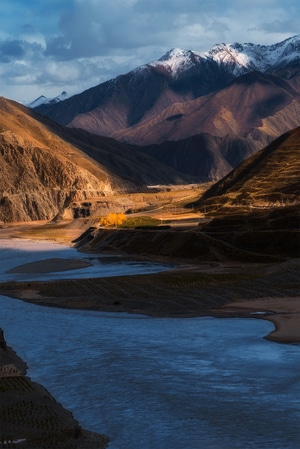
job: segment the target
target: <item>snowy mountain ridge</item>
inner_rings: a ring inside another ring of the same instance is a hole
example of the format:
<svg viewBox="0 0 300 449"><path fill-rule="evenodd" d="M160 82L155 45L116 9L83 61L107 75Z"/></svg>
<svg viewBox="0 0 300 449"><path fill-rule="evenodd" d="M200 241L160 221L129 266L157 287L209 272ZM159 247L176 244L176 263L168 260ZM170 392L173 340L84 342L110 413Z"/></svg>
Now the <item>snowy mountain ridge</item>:
<svg viewBox="0 0 300 449"><path fill-rule="evenodd" d="M200 52L175 48L170 50L158 60L151 62L148 66L157 67L155 68L164 67L173 78L177 78L182 72L205 61L212 61L224 68L235 76L239 76L250 71L258 71L265 72L278 65L282 64L284 59L291 60L300 59L300 35L296 35L281 42L267 46L258 44L248 43L241 44L239 43L227 44L223 43L214 45L211 49L205 52Z"/></svg>
<svg viewBox="0 0 300 449"><path fill-rule="evenodd" d="M29 103L23 104L29 108L35 108L42 105L50 104L54 104L65 100L69 97L66 91L61 92L58 96L57 96L53 98L48 98L43 95L40 96L36 99Z"/></svg>
<svg viewBox="0 0 300 449"><path fill-rule="evenodd" d="M240 44L236 42L232 44L227 44L223 43L214 45L210 50L203 52L175 48L171 49L160 58L156 60L138 67L129 72L132 77L132 82L150 69L164 72L172 79L177 80L183 77L188 73L196 69L200 74L202 71L202 67L206 67L206 72L209 73L217 68L221 70L223 75L229 75L231 79L252 71L268 72L273 68L279 67L286 62L300 60L300 34L275 44L269 45L264 45L249 43ZM64 90L61 94L53 98L48 98L42 95L30 103L24 105L30 108L35 108L48 105L50 106L70 98ZM121 75L107 82L111 87L117 84L122 75Z"/></svg>

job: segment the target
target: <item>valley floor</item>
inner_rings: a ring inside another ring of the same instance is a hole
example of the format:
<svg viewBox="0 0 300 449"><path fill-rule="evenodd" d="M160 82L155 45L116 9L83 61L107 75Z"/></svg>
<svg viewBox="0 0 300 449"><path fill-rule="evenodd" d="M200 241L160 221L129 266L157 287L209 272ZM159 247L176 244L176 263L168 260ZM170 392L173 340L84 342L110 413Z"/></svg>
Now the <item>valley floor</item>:
<svg viewBox="0 0 300 449"><path fill-rule="evenodd" d="M268 258L259 262L230 258L187 259L178 257L182 249L177 246L178 241L185 240L185 231L179 230L164 238L161 231L154 231L153 237L159 248L161 238L171 249L168 256L160 254L154 244L148 256L137 250L140 239L147 235L142 231L139 235L131 234L130 258L135 259L165 262L171 265L169 270L157 273L97 278L44 281L0 282L0 294L42 306L112 312L125 312L166 318L173 317L215 316L219 318L238 317L266 319L274 324L275 330L264 338L279 343L300 343L300 304L299 283L300 259L286 258L279 260ZM13 445L21 433L24 438L17 447L38 449L51 442L49 447L64 448L100 449L107 446L108 438L82 429L72 415L51 397L45 389L25 376L26 366L6 344L4 338L0 339L0 383L2 411L2 420L10 434L0 433L2 439L12 440ZM84 220L69 224L37 223L9 225L0 226L0 239L21 238L70 244L84 234L89 224ZM35 272L51 273L59 271L75 270L86 263L78 258L60 259L53 258L19 265L9 271L21 274ZM113 245L107 247L110 253L121 254L128 237L125 231L118 232L104 231L95 247L89 249L97 254L110 241ZM233 251L233 247L220 244L209 237L208 242L209 253L218 251L218 256L227 253L240 256L248 253ZM20 371L15 378L5 371L14 364ZM23 410L23 415L11 414L11 410ZM55 419L52 431L48 424L50 419ZM193 247L197 238L194 234ZM37 418L40 423L37 428Z"/></svg>

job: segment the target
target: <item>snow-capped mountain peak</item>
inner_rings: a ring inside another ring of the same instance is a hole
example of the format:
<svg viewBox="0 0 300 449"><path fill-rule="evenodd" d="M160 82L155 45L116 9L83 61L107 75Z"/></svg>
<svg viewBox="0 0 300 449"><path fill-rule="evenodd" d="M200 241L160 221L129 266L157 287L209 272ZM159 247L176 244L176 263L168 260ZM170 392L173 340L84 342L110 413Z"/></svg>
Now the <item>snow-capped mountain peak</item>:
<svg viewBox="0 0 300 449"><path fill-rule="evenodd" d="M29 103L25 104L28 108L36 108L42 105L49 104L54 104L65 100L69 97L66 91L63 91L62 93L57 96L52 98L48 98L43 95L40 96L36 99Z"/></svg>
<svg viewBox="0 0 300 449"><path fill-rule="evenodd" d="M169 72L172 77L176 78L180 72L188 69L199 62L207 60L213 61L224 68L235 76L238 76L253 70L265 72L274 66L281 65L283 58L295 59L300 58L300 35L296 35L277 44L269 45L262 45L250 43L217 44L209 50L205 52L201 52L174 48L170 50L158 60L148 64L153 67L163 66Z"/></svg>
<svg viewBox="0 0 300 449"><path fill-rule="evenodd" d="M193 59L194 53L190 50L186 50L179 48L173 48L163 55L159 60L151 62L148 66L157 67L162 66L175 78L179 71L186 70L189 66L193 65Z"/></svg>

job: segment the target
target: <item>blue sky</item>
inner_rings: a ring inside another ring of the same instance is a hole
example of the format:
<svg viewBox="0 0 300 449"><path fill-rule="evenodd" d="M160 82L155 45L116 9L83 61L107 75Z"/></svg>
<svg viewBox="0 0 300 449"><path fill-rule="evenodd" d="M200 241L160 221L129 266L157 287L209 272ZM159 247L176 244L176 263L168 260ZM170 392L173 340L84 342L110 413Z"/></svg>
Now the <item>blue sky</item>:
<svg viewBox="0 0 300 449"><path fill-rule="evenodd" d="M71 95L75 94L160 57L170 49L176 47L200 51L206 51L217 43L250 42L268 45L281 41L289 37L300 33L300 0L118 0L1 0L0 7L0 95L18 101L32 101L40 95L48 97L57 96L63 89Z"/></svg>

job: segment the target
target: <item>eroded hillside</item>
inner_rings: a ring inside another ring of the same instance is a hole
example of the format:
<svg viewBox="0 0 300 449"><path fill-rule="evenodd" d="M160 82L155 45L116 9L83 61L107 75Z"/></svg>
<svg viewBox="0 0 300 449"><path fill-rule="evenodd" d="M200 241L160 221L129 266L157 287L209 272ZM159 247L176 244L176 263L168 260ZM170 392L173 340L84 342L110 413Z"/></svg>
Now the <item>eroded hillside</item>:
<svg viewBox="0 0 300 449"><path fill-rule="evenodd" d="M173 183L184 182L189 178L179 173L132 148L127 147L110 139L105 139L80 130L72 130L62 127L14 102L0 98L0 157L1 169L0 192L0 221L7 222L53 219L56 215L62 215L67 208L71 213L70 218L75 218L81 208L88 217L90 211L87 205L109 195L121 192L136 192L149 185L168 182Z"/></svg>
<svg viewBox="0 0 300 449"><path fill-rule="evenodd" d="M0 220L6 222L51 219L73 201L82 201L91 196L102 196L113 191L113 182L100 166L74 147L68 144L42 126L27 114L25 109L2 98L0 102L0 158L1 162L0 197Z"/></svg>
<svg viewBox="0 0 300 449"><path fill-rule="evenodd" d="M300 148L300 127L283 135L268 146L246 160L224 178L211 187L194 205L197 209L216 214L217 212L222 214L241 209L245 210L255 207L284 207L288 205L299 204L300 194L300 160L299 156Z"/></svg>

